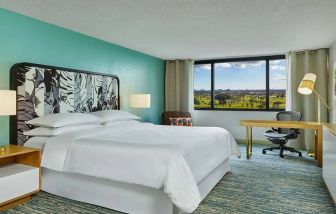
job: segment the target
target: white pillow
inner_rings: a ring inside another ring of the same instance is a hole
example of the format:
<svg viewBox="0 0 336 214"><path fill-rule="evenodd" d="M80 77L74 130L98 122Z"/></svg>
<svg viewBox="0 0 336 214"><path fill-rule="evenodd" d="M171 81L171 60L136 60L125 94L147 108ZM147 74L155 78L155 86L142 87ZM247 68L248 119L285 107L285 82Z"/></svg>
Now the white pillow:
<svg viewBox="0 0 336 214"><path fill-rule="evenodd" d="M27 121L26 120L26 124L34 125L35 126L50 127L55 128L69 126L87 124L101 124L102 122L99 118L94 116L90 114L76 113L58 113L56 114L51 114L32 119L33 120Z"/></svg>
<svg viewBox="0 0 336 214"><path fill-rule="evenodd" d="M139 117L135 115L124 111L116 110L104 110L100 111L94 112L89 113L99 118L105 122L117 121L134 120L140 120L140 117Z"/></svg>
<svg viewBox="0 0 336 214"><path fill-rule="evenodd" d="M55 136L69 132L71 132L85 129L89 129L94 128L101 127L101 125L78 125L76 126L69 126L57 128L41 127L35 128L26 132L23 132L24 135L29 136L45 136L50 137Z"/></svg>

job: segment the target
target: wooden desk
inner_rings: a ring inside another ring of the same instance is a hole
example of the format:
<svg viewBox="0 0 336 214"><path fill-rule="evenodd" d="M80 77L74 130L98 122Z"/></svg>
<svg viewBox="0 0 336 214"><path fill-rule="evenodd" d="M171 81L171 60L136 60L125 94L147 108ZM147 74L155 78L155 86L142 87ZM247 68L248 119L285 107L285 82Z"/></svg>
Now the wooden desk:
<svg viewBox="0 0 336 214"><path fill-rule="evenodd" d="M241 120L239 125L247 127L246 128L246 139L247 137L246 146L246 154L248 159L251 157L252 153L252 127L270 127L285 128L306 129L310 129L315 130L316 135L316 139L315 146L316 144L315 153L315 157L317 161L319 167L322 167L322 155L323 148L322 150L323 134L323 126L328 124L324 123L311 122L297 121L286 121L264 120Z"/></svg>

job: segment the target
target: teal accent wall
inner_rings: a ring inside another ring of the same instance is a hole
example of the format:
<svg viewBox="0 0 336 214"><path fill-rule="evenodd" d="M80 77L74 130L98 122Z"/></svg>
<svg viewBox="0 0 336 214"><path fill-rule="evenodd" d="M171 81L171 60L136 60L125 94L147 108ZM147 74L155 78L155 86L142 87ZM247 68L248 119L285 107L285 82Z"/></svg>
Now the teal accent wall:
<svg viewBox="0 0 336 214"><path fill-rule="evenodd" d="M27 62L51 65L118 75L120 79L121 95L121 109L131 112L136 113L136 110L128 108L128 95L134 93L151 93L151 108L142 110L142 116L146 122L160 123L160 116L164 109L164 61L160 59L135 51L97 39L25 16L4 9L0 9L0 89L9 89L9 70L13 64L21 62ZM9 140L9 127L8 116L0 116L0 145L8 144Z"/></svg>

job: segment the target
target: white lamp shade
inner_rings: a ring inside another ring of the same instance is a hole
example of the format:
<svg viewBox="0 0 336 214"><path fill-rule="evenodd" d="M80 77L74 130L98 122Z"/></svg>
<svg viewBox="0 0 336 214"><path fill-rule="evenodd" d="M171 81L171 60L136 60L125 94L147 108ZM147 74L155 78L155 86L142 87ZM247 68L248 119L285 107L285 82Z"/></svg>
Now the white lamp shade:
<svg viewBox="0 0 336 214"><path fill-rule="evenodd" d="M151 96L150 94L133 94L129 96L129 107L136 108L150 108L150 104Z"/></svg>
<svg viewBox="0 0 336 214"><path fill-rule="evenodd" d="M316 80L316 75L312 73L307 73L302 80L298 88L298 92L301 94L308 95L312 93L314 89L314 87Z"/></svg>
<svg viewBox="0 0 336 214"><path fill-rule="evenodd" d="M16 115L16 91L10 90L0 90L0 115Z"/></svg>

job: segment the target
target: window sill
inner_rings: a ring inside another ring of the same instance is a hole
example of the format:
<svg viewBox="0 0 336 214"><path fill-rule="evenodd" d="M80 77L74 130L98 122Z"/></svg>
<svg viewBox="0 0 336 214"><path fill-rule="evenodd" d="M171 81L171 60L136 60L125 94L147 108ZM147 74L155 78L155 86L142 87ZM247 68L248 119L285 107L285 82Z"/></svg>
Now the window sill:
<svg viewBox="0 0 336 214"><path fill-rule="evenodd" d="M285 111L285 109L235 109L237 108L231 109L227 108L223 109L211 108L194 108L195 111L200 111L198 110L203 111L244 111L246 112L251 111L256 112L254 111L263 112L276 112Z"/></svg>

